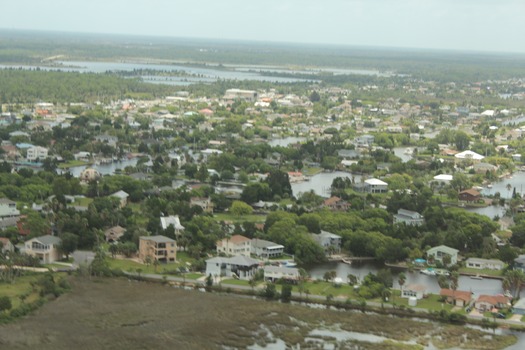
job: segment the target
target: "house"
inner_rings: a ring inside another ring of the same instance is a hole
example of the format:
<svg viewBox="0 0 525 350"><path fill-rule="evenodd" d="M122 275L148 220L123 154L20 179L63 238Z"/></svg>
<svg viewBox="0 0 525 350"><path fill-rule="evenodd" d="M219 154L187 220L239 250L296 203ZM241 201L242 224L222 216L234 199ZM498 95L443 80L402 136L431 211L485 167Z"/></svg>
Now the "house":
<svg viewBox="0 0 525 350"><path fill-rule="evenodd" d="M202 208L203 212L212 213L213 213L213 204L210 197L192 197L190 200L190 206L198 206Z"/></svg>
<svg viewBox="0 0 525 350"><path fill-rule="evenodd" d="M14 246L9 239L4 237L0 237L0 252L6 254L4 253L10 252L14 252Z"/></svg>
<svg viewBox="0 0 525 350"><path fill-rule="evenodd" d="M482 159L486 158L484 156L472 151L468 150L461 152L454 155L456 162L456 163L466 161L471 161L474 163L479 163Z"/></svg>
<svg viewBox="0 0 525 350"><path fill-rule="evenodd" d="M461 307L465 307L471 304L472 297L472 293L468 291L463 291L448 289L441 289L440 292L441 297L445 298L446 302L453 305Z"/></svg>
<svg viewBox="0 0 525 350"><path fill-rule="evenodd" d="M372 135L362 135L355 138L355 144L358 146L367 147L371 146L374 142L375 141L375 137Z"/></svg>
<svg viewBox="0 0 525 350"><path fill-rule="evenodd" d="M453 265L457 264L458 258L458 250L444 245L440 245L432 248L427 251L427 257L429 260L432 259L436 262L440 262L443 263L443 259L446 255L450 257L450 264L448 265Z"/></svg>
<svg viewBox="0 0 525 350"><path fill-rule="evenodd" d="M341 250L342 238L340 236L323 230L318 234L311 233L311 236L320 246L324 248L327 253L339 253Z"/></svg>
<svg viewBox="0 0 525 350"><path fill-rule="evenodd" d="M279 257L283 254L284 246L273 242L256 238L251 240L251 253L257 257L267 259Z"/></svg>
<svg viewBox="0 0 525 350"><path fill-rule="evenodd" d="M97 135L96 137L95 135L95 140L99 142L108 144L110 146L115 147L117 146L118 138L117 136L105 135Z"/></svg>
<svg viewBox="0 0 525 350"><path fill-rule="evenodd" d="M263 267L264 275L264 280L270 282L276 282L280 280L284 280L290 282L297 282L300 278L299 269L291 267L287 267L275 266L268 265Z"/></svg>
<svg viewBox="0 0 525 350"><path fill-rule="evenodd" d="M370 193L384 193L388 191L388 184L385 182L375 178L371 178L364 181L364 191Z"/></svg>
<svg viewBox="0 0 525 350"><path fill-rule="evenodd" d="M503 295L480 295L475 302L475 308L481 312L492 311L494 308L499 309L506 308L511 306L509 298Z"/></svg>
<svg viewBox="0 0 525 350"><path fill-rule="evenodd" d="M120 208L122 208L126 206L128 200L129 194L122 190L119 191L110 195L110 197L114 197L118 199L119 199L119 204Z"/></svg>
<svg viewBox="0 0 525 350"><path fill-rule="evenodd" d="M49 235L45 235L31 239L25 242L24 247L24 254L30 255L39 259L41 263L45 264L49 264L61 259L62 258L62 254L59 249L61 241L59 237Z"/></svg>
<svg viewBox="0 0 525 350"><path fill-rule="evenodd" d="M106 230L104 234L105 234L105 238L106 242L115 242L119 240L122 237L126 231L126 229L122 227L117 225Z"/></svg>
<svg viewBox="0 0 525 350"><path fill-rule="evenodd" d="M322 205L322 207L327 208L333 211L346 211L351 207L350 203L347 202L336 196L332 196L324 201Z"/></svg>
<svg viewBox="0 0 525 350"><path fill-rule="evenodd" d="M525 273L525 255L520 255L518 258L514 259L514 269L519 270L520 270Z"/></svg>
<svg viewBox="0 0 525 350"><path fill-rule="evenodd" d="M42 161L48 157L48 149L44 147L38 146L34 146L29 148L28 147L26 157L27 161L33 162L38 160Z"/></svg>
<svg viewBox="0 0 525 350"><path fill-rule="evenodd" d="M241 235L233 235L232 237L228 237L216 242L217 255L222 253L227 255L240 256L245 256L249 257L251 252L251 240L248 238Z"/></svg>
<svg viewBox="0 0 525 350"><path fill-rule="evenodd" d="M401 297L404 298L416 297L419 300L423 298L428 294L427 292L427 288L425 285L419 284L411 284L404 287L401 292Z"/></svg>
<svg viewBox="0 0 525 350"><path fill-rule="evenodd" d="M251 280L259 268L260 261L246 256L235 256L230 258L220 257L216 257L206 260L206 276L211 276L215 278L228 277L238 278L244 280Z"/></svg>
<svg viewBox="0 0 525 350"><path fill-rule="evenodd" d="M176 241L170 238L160 235L154 236L143 236L139 237L139 259L145 263L148 259L152 262L156 261L168 263L169 262L175 262L177 249Z"/></svg>
<svg viewBox="0 0 525 350"><path fill-rule="evenodd" d="M513 306L513 313L516 314L525 315L525 298L520 298Z"/></svg>
<svg viewBox="0 0 525 350"><path fill-rule="evenodd" d="M20 215L20 211L16 209L16 202L10 200L6 198L0 198L0 218L14 217Z"/></svg>
<svg viewBox="0 0 525 350"><path fill-rule="evenodd" d="M10 227L16 227L20 217L14 217L10 217L0 218L0 230L4 230Z"/></svg>
<svg viewBox="0 0 525 350"><path fill-rule="evenodd" d="M466 267L469 268L480 269L501 270L503 269L505 265L501 260L495 259L470 258L466 260Z"/></svg>
<svg viewBox="0 0 525 350"><path fill-rule="evenodd" d="M482 162L481 162L473 165L473 168L476 173L480 173L485 174L488 172L496 172L498 168L497 166L488 163Z"/></svg>
<svg viewBox="0 0 525 350"><path fill-rule="evenodd" d="M412 211L404 209L398 209L398 210L397 214L394 214L394 224L403 223L407 225L419 226L423 224L424 224L424 217L420 214L414 211Z"/></svg>
<svg viewBox="0 0 525 350"><path fill-rule="evenodd" d="M479 201L481 197L480 192L474 189L467 189L469 190L464 190L460 192L459 191L458 198L459 200L469 202L475 202Z"/></svg>
<svg viewBox="0 0 525 350"><path fill-rule="evenodd" d="M175 231L175 236L179 236L185 228L185 227L180 224L180 221L179 216L175 215L171 215L173 216L162 217L160 218L161 226L162 229L165 230L170 226L173 226Z"/></svg>

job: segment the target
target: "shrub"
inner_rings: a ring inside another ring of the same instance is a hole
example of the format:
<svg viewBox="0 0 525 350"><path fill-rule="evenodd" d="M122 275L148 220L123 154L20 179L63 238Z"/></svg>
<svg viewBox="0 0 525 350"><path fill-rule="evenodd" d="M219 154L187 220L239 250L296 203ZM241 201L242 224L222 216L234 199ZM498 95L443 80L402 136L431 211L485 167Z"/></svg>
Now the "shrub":
<svg viewBox="0 0 525 350"><path fill-rule="evenodd" d="M7 296L4 296L0 297L0 311L10 310L12 307L12 303L9 297Z"/></svg>

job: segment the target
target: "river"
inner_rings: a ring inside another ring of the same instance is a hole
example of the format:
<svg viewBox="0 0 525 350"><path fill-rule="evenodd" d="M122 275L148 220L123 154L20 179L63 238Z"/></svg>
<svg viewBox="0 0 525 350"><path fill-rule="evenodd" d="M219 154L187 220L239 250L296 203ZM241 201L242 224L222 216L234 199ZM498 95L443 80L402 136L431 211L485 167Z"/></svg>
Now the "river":
<svg viewBox="0 0 525 350"><path fill-rule="evenodd" d="M103 164L97 165L98 164L71 167L67 170L75 177L80 177L81 172L85 169L89 167L95 169L102 175L113 175L117 169L124 170L128 166L134 166L138 163L138 158L130 158L132 159L127 159L106 164ZM62 170L63 173L66 170ZM57 172L61 173L60 170Z"/></svg>

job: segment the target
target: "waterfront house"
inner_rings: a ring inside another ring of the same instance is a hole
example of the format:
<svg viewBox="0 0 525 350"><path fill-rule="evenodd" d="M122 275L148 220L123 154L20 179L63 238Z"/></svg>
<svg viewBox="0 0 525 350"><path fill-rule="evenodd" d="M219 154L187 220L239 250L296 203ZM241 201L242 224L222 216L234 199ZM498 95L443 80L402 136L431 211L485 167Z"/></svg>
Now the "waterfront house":
<svg viewBox="0 0 525 350"><path fill-rule="evenodd" d="M371 146L374 142L375 141L375 137L372 135L367 135L362 135L355 138L355 142L356 146L367 147Z"/></svg>
<svg viewBox="0 0 525 350"><path fill-rule="evenodd" d="M148 259L152 262L156 261L168 263L169 262L175 262L176 260L177 245L175 240L161 235L154 236L141 236L139 239L139 258L142 262L146 262Z"/></svg>
<svg viewBox="0 0 525 350"><path fill-rule="evenodd" d="M504 268L504 264L501 260L495 259L470 258L466 260L466 268L480 269L501 270Z"/></svg>
<svg viewBox="0 0 525 350"><path fill-rule="evenodd" d="M438 261L442 263L443 263L443 259L446 255L450 257L450 265L454 265L457 264L459 250L444 245L440 245L432 248L427 251L427 257L429 260L432 259L436 262Z"/></svg>
<svg viewBox="0 0 525 350"><path fill-rule="evenodd" d="M419 284L409 284L402 289L401 293L401 297L404 298L416 297L419 300L423 298L428 294L427 292L427 288L425 285Z"/></svg>
<svg viewBox="0 0 525 350"><path fill-rule="evenodd" d="M461 307L466 307L471 303L472 297L472 293L468 291L464 291L448 289L441 289L440 292L441 297L445 298L446 302L453 305Z"/></svg>
<svg viewBox="0 0 525 350"><path fill-rule="evenodd" d="M311 236L320 246L324 248L327 254L334 253L339 253L341 250L342 238L340 236L323 230L318 234L311 233Z"/></svg>
<svg viewBox="0 0 525 350"><path fill-rule="evenodd" d="M419 226L423 224L424 222L424 217L420 214L414 211L412 211L404 209L398 209L398 210L397 214L394 214L394 224L403 223L407 225Z"/></svg>
<svg viewBox="0 0 525 350"><path fill-rule="evenodd" d="M364 192L373 193L384 193L388 191L388 184L385 182L381 180L374 178L370 178L372 179L365 179L363 188Z"/></svg>
<svg viewBox="0 0 525 350"><path fill-rule="evenodd" d="M495 308L498 309L506 308L511 306L509 298L503 295L480 295L475 302L475 307L478 311L482 312L491 311Z"/></svg>
<svg viewBox="0 0 525 350"><path fill-rule="evenodd" d="M0 237L0 251L1 253L14 252L14 246L9 239L4 237Z"/></svg>
<svg viewBox="0 0 525 350"><path fill-rule="evenodd" d="M233 235L232 237L228 237L223 239L216 242L216 246L217 254L221 254L221 253L232 256L245 256L249 257L251 252L251 240L248 238L241 235Z"/></svg>
<svg viewBox="0 0 525 350"><path fill-rule="evenodd" d="M59 249L61 241L59 237L49 235L45 235L31 239L25 242L24 247L24 253L30 255L39 259L41 263L45 264L49 264L61 259L62 258L62 254Z"/></svg>
<svg viewBox="0 0 525 350"><path fill-rule="evenodd" d="M327 208L333 211L345 211L349 210L351 206L350 203L336 196L332 196L324 201L322 205L323 208Z"/></svg>
<svg viewBox="0 0 525 350"><path fill-rule="evenodd" d="M279 257L283 254L284 246L270 241L255 238L251 240L251 253L259 258L267 259Z"/></svg>
<svg viewBox="0 0 525 350"><path fill-rule="evenodd" d="M290 282L296 283L300 278L299 269L291 267L273 266L268 265L263 267L264 275L264 280L270 282L276 282L280 280L284 280Z"/></svg>
<svg viewBox="0 0 525 350"><path fill-rule="evenodd" d="M256 273L259 267L260 261L246 256L237 256L233 257L216 257L206 260L206 276L212 276L213 278L228 277L237 278L243 280L250 280Z"/></svg>
<svg viewBox="0 0 525 350"><path fill-rule="evenodd" d="M48 157L48 149L44 147L38 146L34 146L27 149L26 157L27 161L32 162L38 161L36 160L42 161Z"/></svg>
<svg viewBox="0 0 525 350"><path fill-rule="evenodd" d="M474 189L467 189L469 190L464 190L460 192L459 191L458 199L461 201L471 202L475 202L479 201L481 197L480 192Z"/></svg>
<svg viewBox="0 0 525 350"><path fill-rule="evenodd" d="M472 151L468 150L461 152L454 155L456 162L456 163L461 162L470 161L474 163L479 163L482 159L486 158L484 156Z"/></svg>

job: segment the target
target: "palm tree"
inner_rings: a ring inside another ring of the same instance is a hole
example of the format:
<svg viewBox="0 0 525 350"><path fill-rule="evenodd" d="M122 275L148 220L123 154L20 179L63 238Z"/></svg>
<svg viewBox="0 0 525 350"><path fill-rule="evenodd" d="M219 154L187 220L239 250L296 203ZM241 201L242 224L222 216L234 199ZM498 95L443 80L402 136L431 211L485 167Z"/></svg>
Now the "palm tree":
<svg viewBox="0 0 525 350"><path fill-rule="evenodd" d="M505 275L505 277L502 283L502 287L506 290L511 290L513 298L520 298L521 289L525 283L525 273L519 270L509 270Z"/></svg>

